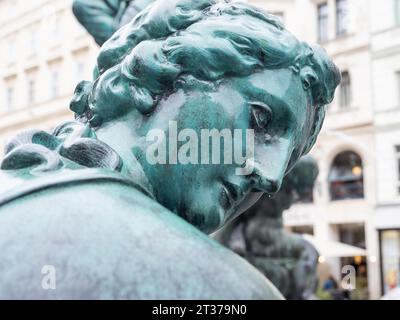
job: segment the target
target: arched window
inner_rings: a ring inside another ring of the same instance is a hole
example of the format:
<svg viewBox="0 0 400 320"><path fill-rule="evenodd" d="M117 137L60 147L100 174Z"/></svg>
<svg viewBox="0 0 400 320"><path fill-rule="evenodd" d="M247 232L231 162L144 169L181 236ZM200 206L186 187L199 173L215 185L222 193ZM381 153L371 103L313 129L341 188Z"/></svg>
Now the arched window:
<svg viewBox="0 0 400 320"><path fill-rule="evenodd" d="M364 197L363 174L363 169L361 157L356 153L352 151L345 151L336 156L331 166L328 179L329 180L330 194L331 200L358 199Z"/></svg>

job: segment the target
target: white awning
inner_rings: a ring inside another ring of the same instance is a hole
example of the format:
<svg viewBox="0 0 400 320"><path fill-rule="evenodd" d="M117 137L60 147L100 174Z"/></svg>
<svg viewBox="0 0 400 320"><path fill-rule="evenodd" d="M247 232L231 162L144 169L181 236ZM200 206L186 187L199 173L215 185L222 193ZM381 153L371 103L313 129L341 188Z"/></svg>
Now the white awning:
<svg viewBox="0 0 400 320"><path fill-rule="evenodd" d="M326 258L335 257L346 257L365 256L367 255L367 251L358 247L350 245L336 241L328 240L326 241L317 239L316 237L306 234L302 234L303 238L312 244L316 248L320 255Z"/></svg>
<svg viewBox="0 0 400 320"><path fill-rule="evenodd" d="M390 291L381 298L383 300L400 300L400 288L396 288Z"/></svg>

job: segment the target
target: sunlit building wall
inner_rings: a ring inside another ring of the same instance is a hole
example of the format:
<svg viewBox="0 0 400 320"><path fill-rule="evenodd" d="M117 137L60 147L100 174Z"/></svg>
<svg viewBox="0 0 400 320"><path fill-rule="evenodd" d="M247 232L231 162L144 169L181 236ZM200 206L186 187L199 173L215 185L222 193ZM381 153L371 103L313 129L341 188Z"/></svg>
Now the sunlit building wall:
<svg viewBox="0 0 400 320"><path fill-rule="evenodd" d="M8 138L24 128L39 128L48 130L61 121L72 119L72 114L69 110L69 103L76 84L83 79L90 79L98 48L84 30L77 23L71 12L71 0L0 0L0 148L2 149Z"/></svg>
<svg viewBox="0 0 400 320"><path fill-rule="evenodd" d="M400 285L400 0L386 1L375 0L371 2L371 46L372 62L371 67L372 71L373 97L375 113L374 119L376 158L376 194L377 200L374 221L375 226L379 233L380 243L382 286L384 292Z"/></svg>

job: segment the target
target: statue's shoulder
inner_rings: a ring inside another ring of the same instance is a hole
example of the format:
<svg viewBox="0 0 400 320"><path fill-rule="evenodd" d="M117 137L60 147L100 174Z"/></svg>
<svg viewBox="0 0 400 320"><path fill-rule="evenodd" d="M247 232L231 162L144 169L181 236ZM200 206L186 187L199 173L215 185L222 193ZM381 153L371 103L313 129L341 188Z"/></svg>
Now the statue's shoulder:
<svg viewBox="0 0 400 320"><path fill-rule="evenodd" d="M47 187L41 182L39 187L0 206L0 225L13 227L2 229L0 236L0 249L10 269L0 275L0 298L31 298L142 299L280 299L281 295L269 281L245 261L152 199L124 178L102 170L87 169L51 176L52 182L47 182ZM55 266L58 281L56 290L44 291L33 274L42 277L41 268L48 265Z"/></svg>
<svg viewBox="0 0 400 320"><path fill-rule="evenodd" d="M200 299L222 299L281 298L280 294L270 282L245 261L152 199L145 186L121 173L121 159L111 148L96 139L87 127L74 123L66 123L50 134L40 131L32 131L18 135L7 144L6 155L0 165L0 224L2 228L0 235L0 251L5 259L1 262L10 269L0 273L0 298L77 298L98 299L102 298L161 299L183 298ZM41 276L42 266L54 265L58 280L57 290L44 291L35 275Z"/></svg>
<svg viewBox="0 0 400 320"><path fill-rule="evenodd" d="M51 133L35 129L22 132L13 137L7 144L5 148L5 155L0 162L0 205L34 191L68 184L79 183L85 180L97 180L105 179L129 182L129 179L124 179L119 173L122 169L122 161L117 153L109 146L96 138L94 131L87 125L74 121L68 121L56 127Z"/></svg>

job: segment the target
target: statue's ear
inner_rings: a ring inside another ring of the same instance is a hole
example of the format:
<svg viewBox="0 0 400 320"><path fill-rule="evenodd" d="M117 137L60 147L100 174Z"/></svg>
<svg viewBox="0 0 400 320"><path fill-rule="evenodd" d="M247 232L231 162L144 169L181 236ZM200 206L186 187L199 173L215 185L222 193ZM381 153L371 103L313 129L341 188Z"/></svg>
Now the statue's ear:
<svg viewBox="0 0 400 320"><path fill-rule="evenodd" d="M88 107L88 97L91 91L92 87L92 83L88 81L81 81L77 86L75 90L73 98L70 104L70 109L78 115L81 115L87 111Z"/></svg>
<svg viewBox="0 0 400 320"><path fill-rule="evenodd" d="M300 75L304 90L308 90L309 89L318 83L318 77L315 72L311 67L307 66L307 67L302 68L300 72Z"/></svg>

